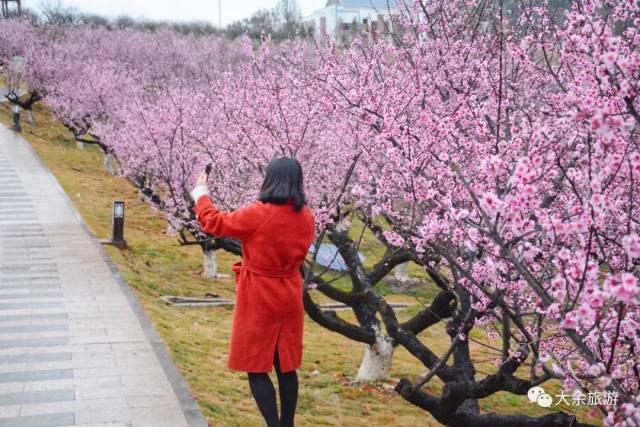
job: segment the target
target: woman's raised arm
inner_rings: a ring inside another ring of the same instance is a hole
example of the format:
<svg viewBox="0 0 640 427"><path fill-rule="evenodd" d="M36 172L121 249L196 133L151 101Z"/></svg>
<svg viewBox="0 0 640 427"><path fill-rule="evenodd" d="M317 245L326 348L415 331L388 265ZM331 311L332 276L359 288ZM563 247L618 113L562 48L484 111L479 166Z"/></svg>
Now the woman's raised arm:
<svg viewBox="0 0 640 427"><path fill-rule="evenodd" d="M251 236L257 229L260 224L260 219L255 209L254 205L243 207L232 212L224 212L217 209L208 194L206 186L199 185L193 190L191 194L196 203L194 210L197 218L203 231L208 234L218 237L232 237L240 240L244 240Z"/></svg>

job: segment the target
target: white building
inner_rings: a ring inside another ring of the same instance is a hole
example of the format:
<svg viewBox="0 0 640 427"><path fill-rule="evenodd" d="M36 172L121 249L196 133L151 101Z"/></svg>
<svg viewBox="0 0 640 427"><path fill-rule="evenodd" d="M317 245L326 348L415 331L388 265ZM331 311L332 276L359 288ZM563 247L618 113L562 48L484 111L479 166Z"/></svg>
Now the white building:
<svg viewBox="0 0 640 427"><path fill-rule="evenodd" d="M314 12L303 19L306 26L313 31L314 36L330 36L338 40L344 39L346 35L360 31L364 31L376 33L384 33L389 28L390 16L396 12L398 0L328 0L325 7Z"/></svg>

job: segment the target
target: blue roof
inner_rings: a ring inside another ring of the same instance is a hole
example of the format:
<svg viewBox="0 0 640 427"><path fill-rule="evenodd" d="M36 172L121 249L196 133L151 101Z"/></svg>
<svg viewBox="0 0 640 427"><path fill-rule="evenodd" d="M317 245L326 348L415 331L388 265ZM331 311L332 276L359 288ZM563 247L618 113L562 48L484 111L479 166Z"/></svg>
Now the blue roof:
<svg viewBox="0 0 640 427"><path fill-rule="evenodd" d="M326 267L336 271L345 271L349 269L341 255L339 254L335 245L327 243L320 244L320 247L316 259L316 263L321 266ZM315 251L315 245L312 244L308 252L312 255ZM365 258L362 254L358 253L359 259L363 262Z"/></svg>

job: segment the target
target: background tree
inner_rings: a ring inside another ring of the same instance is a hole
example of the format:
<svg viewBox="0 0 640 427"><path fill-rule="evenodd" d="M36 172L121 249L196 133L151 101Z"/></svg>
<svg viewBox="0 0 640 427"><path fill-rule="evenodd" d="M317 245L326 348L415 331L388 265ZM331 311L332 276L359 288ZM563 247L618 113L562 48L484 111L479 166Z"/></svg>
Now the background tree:
<svg viewBox="0 0 640 427"><path fill-rule="evenodd" d="M276 27L277 33L273 36L276 38L291 38L305 34L304 33L304 29L301 22L302 18L301 11L297 0L279 0L274 10L274 14L276 19Z"/></svg>

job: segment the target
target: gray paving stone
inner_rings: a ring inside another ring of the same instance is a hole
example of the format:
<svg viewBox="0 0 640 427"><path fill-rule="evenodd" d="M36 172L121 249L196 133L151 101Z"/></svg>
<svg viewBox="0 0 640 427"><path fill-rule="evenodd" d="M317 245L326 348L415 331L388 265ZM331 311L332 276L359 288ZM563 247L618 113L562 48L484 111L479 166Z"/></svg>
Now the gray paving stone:
<svg viewBox="0 0 640 427"><path fill-rule="evenodd" d="M34 319L51 320L55 320L68 319L68 315L65 313L47 313L39 314L34 313L34 314L9 315L0 315L0 322L7 321L30 320Z"/></svg>
<svg viewBox="0 0 640 427"><path fill-rule="evenodd" d="M0 326L0 333L28 332L33 332L56 331L69 331L69 324L38 324L34 325L12 326Z"/></svg>
<svg viewBox="0 0 640 427"><path fill-rule="evenodd" d="M0 206L0 212L1 212L8 215L15 213L15 214L24 212L27 213L33 212L33 206L31 205L25 204L27 205L20 206L16 204L10 204L12 205L8 205Z"/></svg>
<svg viewBox="0 0 640 427"><path fill-rule="evenodd" d="M57 268L55 263L48 262L34 263L36 262L24 263L14 263L16 262L9 264L4 263L0 264L0 270L4 271L11 270L28 270L48 268Z"/></svg>
<svg viewBox="0 0 640 427"><path fill-rule="evenodd" d="M0 364L25 363L33 363L63 361L67 361L72 360L72 353L68 352L61 352L59 353L23 353L19 354L11 355L0 356Z"/></svg>
<svg viewBox="0 0 640 427"><path fill-rule="evenodd" d="M81 400L98 399L114 397L142 397L150 399L161 397L170 398L175 398L172 389L167 385L163 387L159 386L153 387L146 386L142 387L106 387L86 389L76 389L76 399Z"/></svg>
<svg viewBox="0 0 640 427"><path fill-rule="evenodd" d="M174 407L152 407L148 408L137 408L102 410L90 410L80 411L76 413L76 421L80 423L85 423L89 424L93 423L97 424L107 422L125 422L132 426L149 427L187 427L188 425L182 413Z"/></svg>
<svg viewBox="0 0 640 427"><path fill-rule="evenodd" d="M6 405L4 406L0 406L0 418L9 418L18 417L20 414L21 405Z"/></svg>
<svg viewBox="0 0 640 427"><path fill-rule="evenodd" d="M4 277L0 276L0 282L12 283L31 282L54 281L59 281L60 279L59 275L55 274L49 274L45 275L39 274L38 275L34 274L25 274L21 276L9 277Z"/></svg>
<svg viewBox="0 0 640 427"><path fill-rule="evenodd" d="M0 292L0 300L12 299L39 298L59 298L63 297L63 292L33 292L11 293L4 293Z"/></svg>
<svg viewBox="0 0 640 427"><path fill-rule="evenodd" d="M75 415L72 411L67 413L51 414L29 416L10 418L4 418L0 419L0 427L57 427L75 424Z"/></svg>
<svg viewBox="0 0 640 427"><path fill-rule="evenodd" d="M0 278L0 284L4 283L5 284L21 284L28 283L26 284L33 283L60 283L60 277L57 275L49 275L51 276L39 277L32 277L12 278L8 278L4 279Z"/></svg>
<svg viewBox="0 0 640 427"><path fill-rule="evenodd" d="M49 284L45 283L37 283L33 284L27 283L25 284L15 284L11 285L7 284L0 284L0 290L23 289L57 289L61 288L61 283L53 283Z"/></svg>
<svg viewBox="0 0 640 427"><path fill-rule="evenodd" d="M81 424L77 424L65 426L60 426L63 427L131 427L131 424L127 422L128 423L118 422L103 422L101 423Z"/></svg>
<svg viewBox="0 0 640 427"><path fill-rule="evenodd" d="M29 204L25 202L21 202L17 200L6 200L0 199L0 209L6 210L10 208L33 209L33 205ZM28 236L22 235L22 236L9 234L5 237L19 237L23 238L34 237L40 237L37 235L32 236Z"/></svg>
<svg viewBox="0 0 640 427"><path fill-rule="evenodd" d="M42 347L61 346L69 344L70 338L68 337L57 337L55 338L44 338L22 339L0 340L0 348L27 347Z"/></svg>
<svg viewBox="0 0 640 427"><path fill-rule="evenodd" d="M48 308L64 308L64 303L56 302L35 302L33 303L0 303L0 310L14 310L25 309Z"/></svg>
<svg viewBox="0 0 640 427"><path fill-rule="evenodd" d="M101 378L77 379L77 378L57 380L22 383L24 387L18 391L34 391L58 389L62 388L87 389L89 388L94 389L105 387L122 387L123 385L120 377L103 377ZM17 383L8 383L0 386L1 390L5 385L9 386Z"/></svg>
<svg viewBox="0 0 640 427"><path fill-rule="evenodd" d="M59 271L55 268L41 268L39 269L20 269L6 270L0 271L0 276L5 277L39 277L51 275L56 273Z"/></svg>
<svg viewBox="0 0 640 427"><path fill-rule="evenodd" d="M0 275L4 277L9 275L26 276L34 274L41 274L43 269L44 268L36 268L38 267L30 268L26 268L14 267L10 266L8 267L0 267ZM10 261L13 259L18 259L18 257L6 257L5 260ZM21 261L24 261L24 259L20 258Z"/></svg>
<svg viewBox="0 0 640 427"><path fill-rule="evenodd" d="M37 391L14 393L0 394L0 405L28 404L50 402L71 401L75 400L75 394L74 390L48 390L46 391Z"/></svg>
<svg viewBox="0 0 640 427"><path fill-rule="evenodd" d="M50 370L32 371L18 372L4 373L0 374L0 383L22 382L43 381L67 379L73 378L73 371L70 369L62 369L60 370Z"/></svg>

